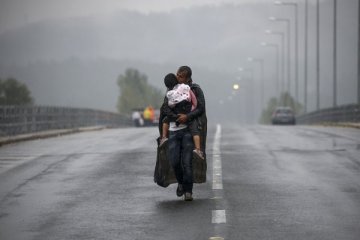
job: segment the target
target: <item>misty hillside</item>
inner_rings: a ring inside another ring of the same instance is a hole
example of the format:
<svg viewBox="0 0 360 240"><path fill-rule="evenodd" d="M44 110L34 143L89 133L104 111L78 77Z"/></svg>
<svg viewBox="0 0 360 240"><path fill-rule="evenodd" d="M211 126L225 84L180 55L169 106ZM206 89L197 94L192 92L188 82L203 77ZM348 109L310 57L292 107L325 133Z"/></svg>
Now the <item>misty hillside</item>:
<svg viewBox="0 0 360 240"><path fill-rule="evenodd" d="M279 42L278 38L264 34L264 29L284 30L284 25L269 22L267 17L276 15L292 18L293 13L269 4L254 3L243 5L222 5L218 7L198 7L173 11L169 13L159 13L143 14L135 12L123 11L110 15L102 15L43 21L0 33L0 78L14 77L28 85L37 104L86 107L116 111L116 104L119 91L116 81L118 76L128 67L136 68L149 77L149 83L163 89L163 76L169 72L175 72L180 65L188 65L193 68L194 78L204 89L207 98L208 108L215 109L225 99L231 99L231 87L234 82L239 81L240 74L237 69L241 66L254 68L254 83L244 82L242 92L254 97L254 101L245 103L254 107L259 105L259 74L257 66L246 61L248 56L265 58L265 78L266 100L274 95L275 79L274 51L260 46L260 41ZM339 45L338 49L339 63L339 103L352 103L356 98L356 73L357 65L356 46L357 32L348 30L357 27L355 1L348 0L339 5ZM321 77L322 107L331 105L331 51L332 47L330 18L332 5L327 2L322 4L321 41ZM310 20L309 33L309 94L314 94L315 69L314 24ZM303 52L299 55L300 71L300 80L303 80ZM300 13L300 36L303 35L303 19ZM304 39L300 37L299 44L302 49ZM309 102L313 105L314 96L309 96ZM310 10L308 15L314 18L314 10ZM231 104L240 105L236 102Z"/></svg>
<svg viewBox="0 0 360 240"><path fill-rule="evenodd" d="M144 60L157 63L178 63L179 61L195 63L204 66L224 65L227 60L239 59L240 47L245 49L253 43L253 32L259 31L256 26L261 26L266 19L262 18L268 14L259 10L255 11L254 6L244 7L227 6L220 8L210 7L196 8L190 11L181 10L170 13L162 13L146 15L134 12L123 12L110 16L99 16L47 21L32 24L20 29L6 32L0 36L0 63L12 62L25 63L35 60L62 60L72 56L80 58L93 58L102 57L118 59ZM255 12L258 16L253 15L250 23L248 12Z"/></svg>
<svg viewBox="0 0 360 240"><path fill-rule="evenodd" d="M244 43L246 39L240 31L255 31L253 25L246 22L245 14L239 14L239 10L245 12L247 11L231 6L219 8L196 8L191 11L181 10L166 14L154 14L146 15L134 12L120 12L112 16L88 17L42 22L34 24L0 35L0 77L12 76L26 82L33 94L37 104L43 104L73 106L98 108L115 111L119 90L116 84L117 77L128 67L136 68L148 76L149 83L163 90L163 78L167 72L175 72L180 65L190 65L194 72L194 80L204 88L205 93L213 97L208 99L208 103L217 103L231 92L231 88L236 76L236 63L230 74L226 70L228 65L241 58L235 49L240 42ZM246 29L233 28L233 22L245 23L238 25ZM252 41L249 36L248 43Z"/></svg>
<svg viewBox="0 0 360 240"><path fill-rule="evenodd" d="M30 63L25 66L15 66L4 68L0 68L0 72L9 72L11 76L16 76L17 79L27 84L35 98L36 104L95 108L105 110L116 111L117 98L118 98L120 91L117 83L117 79L120 74L124 74L126 68L131 67L139 70L148 76L148 82L152 85L160 89L165 93L165 89L163 81L165 75L169 72L175 72L178 66L153 64L136 61L138 62L103 59L91 60L87 61L74 58L58 62L38 62ZM205 92L205 96L219 96L228 94L232 84L228 80L229 76L204 69L193 67L193 78L195 82L201 85ZM207 100L208 104L213 105L219 101L218 97L209 97ZM217 82L221 84L217 88Z"/></svg>

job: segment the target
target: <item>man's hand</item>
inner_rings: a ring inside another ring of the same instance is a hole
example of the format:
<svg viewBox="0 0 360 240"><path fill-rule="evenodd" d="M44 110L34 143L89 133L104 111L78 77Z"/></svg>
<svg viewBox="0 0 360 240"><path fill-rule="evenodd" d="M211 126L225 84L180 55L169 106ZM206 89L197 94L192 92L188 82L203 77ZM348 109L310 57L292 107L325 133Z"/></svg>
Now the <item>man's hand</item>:
<svg viewBox="0 0 360 240"><path fill-rule="evenodd" d="M178 114L178 117L176 121L178 121L180 123L185 124L187 122L188 118L186 114Z"/></svg>

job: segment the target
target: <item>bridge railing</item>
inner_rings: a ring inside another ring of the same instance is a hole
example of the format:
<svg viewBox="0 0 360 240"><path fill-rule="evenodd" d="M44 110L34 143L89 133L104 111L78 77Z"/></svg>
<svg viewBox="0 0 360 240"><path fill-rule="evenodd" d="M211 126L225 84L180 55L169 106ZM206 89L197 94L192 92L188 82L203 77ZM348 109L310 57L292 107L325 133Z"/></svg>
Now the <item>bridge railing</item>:
<svg viewBox="0 0 360 240"><path fill-rule="evenodd" d="M339 106L335 108L333 108L321 109L321 110L298 116L297 117L297 123L301 124L305 124L328 123L337 123L344 122L359 123L360 121L360 105L356 104L351 104L347 105Z"/></svg>
<svg viewBox="0 0 360 240"><path fill-rule="evenodd" d="M118 127L131 125L132 123L130 118L126 116L111 112L89 109L63 107L41 106L0 106L0 135L7 136L30 133L49 130L60 129L67 129L83 127L95 126Z"/></svg>

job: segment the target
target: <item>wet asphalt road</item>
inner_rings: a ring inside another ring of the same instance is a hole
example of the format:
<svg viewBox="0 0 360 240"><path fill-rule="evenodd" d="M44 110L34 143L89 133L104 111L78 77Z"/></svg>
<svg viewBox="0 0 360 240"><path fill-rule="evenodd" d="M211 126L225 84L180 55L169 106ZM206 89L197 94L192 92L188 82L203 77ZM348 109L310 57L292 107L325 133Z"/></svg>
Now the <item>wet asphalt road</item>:
<svg viewBox="0 0 360 240"><path fill-rule="evenodd" d="M36 240L81 239L161 239L168 240L224 238L231 239L360 239L360 129L288 126L210 126L208 134L208 182L194 185L194 202L185 202L175 195L176 186L172 185L167 188L158 187L152 180L156 154L155 149L156 128L110 129L18 143L0 147L0 240L32 239Z"/></svg>

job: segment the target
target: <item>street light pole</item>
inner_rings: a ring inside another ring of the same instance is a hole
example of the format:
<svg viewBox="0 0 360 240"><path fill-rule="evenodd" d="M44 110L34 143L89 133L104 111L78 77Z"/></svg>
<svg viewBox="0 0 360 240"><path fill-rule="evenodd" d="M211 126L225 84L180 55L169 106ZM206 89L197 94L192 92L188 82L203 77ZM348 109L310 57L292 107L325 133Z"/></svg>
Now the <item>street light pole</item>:
<svg viewBox="0 0 360 240"><path fill-rule="evenodd" d="M320 36L319 32L320 32L319 26L320 20L320 16L319 0L317 0L316 5L316 110L319 110L320 108L320 48L319 50L320 42Z"/></svg>
<svg viewBox="0 0 360 240"><path fill-rule="evenodd" d="M278 97L280 95L279 92L279 84L280 86L279 81L279 46L278 44L274 44L263 42L261 44L262 46L271 47L275 48L276 52L276 94L274 94Z"/></svg>
<svg viewBox="0 0 360 240"><path fill-rule="evenodd" d="M307 113L307 93L308 75L308 68L307 64L308 52L308 0L305 0L305 27L304 42L305 46L304 61L304 113Z"/></svg>
<svg viewBox="0 0 360 240"><path fill-rule="evenodd" d="M295 24L295 99L297 103L299 101L298 94L298 4L294 2L289 2L275 1L275 5L292 6L294 7L295 11L295 20L294 18Z"/></svg>
<svg viewBox="0 0 360 240"><path fill-rule="evenodd" d="M296 105L299 101L298 94L298 6L295 2L294 4L292 4L295 8L295 95Z"/></svg>
<svg viewBox="0 0 360 240"><path fill-rule="evenodd" d="M254 107L253 107L255 103L254 98L255 94L254 93L254 74L253 69L249 68L244 68L240 67L237 69L241 72L249 72L250 74L249 81L250 79L251 85L251 90L246 92L247 96L247 99L250 99L250 104L247 104L248 108L249 107L248 111L250 116L251 117L250 122L256 122L255 116ZM251 97L249 97L249 94L251 94ZM248 122L249 124L249 121Z"/></svg>
<svg viewBox="0 0 360 240"><path fill-rule="evenodd" d="M333 55L333 107L336 107L337 105L337 28L336 24L337 20L337 0L334 0L334 21L333 26L334 24L333 35L333 42L334 46Z"/></svg>
<svg viewBox="0 0 360 240"><path fill-rule="evenodd" d="M279 100L281 100L281 95L285 90L285 80L284 82L285 74L285 50L284 37L284 33L282 32L273 31L269 30L266 30L265 33L270 34L276 35L280 35L281 37L281 62L280 67L281 65L281 72L280 70L281 76L280 89ZM284 104L286 103L281 103Z"/></svg>
<svg viewBox="0 0 360 240"><path fill-rule="evenodd" d="M253 58L249 57L248 60L250 62L256 62L260 63L260 71L261 91L260 96L261 94L261 112L264 108L264 90L265 86L264 82L264 60L262 59L257 58Z"/></svg>
<svg viewBox="0 0 360 240"><path fill-rule="evenodd" d="M291 85L290 77L291 71L291 66L290 61L291 57L290 46L290 34L291 36L290 29L290 20L288 19L280 18L270 17L269 20L272 21L281 21L286 22L287 26L287 31L288 35L287 40L287 53L288 51L287 65L288 69L287 74L287 86L286 86L288 94L291 95L290 93ZM286 105L289 105L287 102Z"/></svg>
<svg viewBox="0 0 360 240"><path fill-rule="evenodd" d="M357 67L358 75L358 86L357 95L358 101L357 101L360 106L360 66L359 68L360 64L360 2L358 2L358 65L357 63L358 69Z"/></svg>

